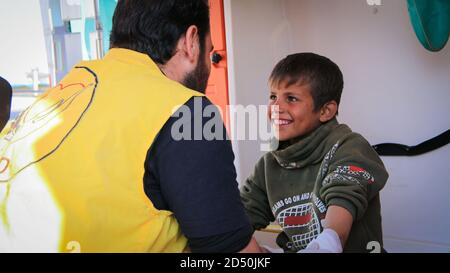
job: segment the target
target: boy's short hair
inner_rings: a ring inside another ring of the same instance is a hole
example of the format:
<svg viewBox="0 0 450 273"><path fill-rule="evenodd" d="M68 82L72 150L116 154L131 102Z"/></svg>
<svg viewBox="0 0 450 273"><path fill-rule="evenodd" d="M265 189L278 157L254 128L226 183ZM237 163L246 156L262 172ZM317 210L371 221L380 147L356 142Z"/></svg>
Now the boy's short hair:
<svg viewBox="0 0 450 273"><path fill-rule="evenodd" d="M301 85L306 84L310 85L311 94L314 101L314 111L317 111L326 103L333 100L339 105L344 84L342 73L337 65L328 58L312 53L296 53L288 56L278 63L273 70L269 79L270 86L278 86L283 83L288 87L294 84Z"/></svg>

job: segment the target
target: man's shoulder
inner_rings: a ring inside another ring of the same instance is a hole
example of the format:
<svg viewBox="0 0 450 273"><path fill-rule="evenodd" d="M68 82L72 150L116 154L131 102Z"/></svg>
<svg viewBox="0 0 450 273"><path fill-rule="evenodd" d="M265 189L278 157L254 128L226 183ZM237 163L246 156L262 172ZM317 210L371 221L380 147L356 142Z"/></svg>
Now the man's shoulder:
<svg viewBox="0 0 450 273"><path fill-rule="evenodd" d="M189 97L195 96L199 97L204 96L204 94L186 87L182 84L167 77L158 69L150 69L146 66L123 62L113 59L104 59L81 61L73 67L71 72L81 68L87 69L96 75L103 78L107 77L109 81L114 81L114 84L140 86L141 90L151 89L163 92L168 99L170 99L176 96Z"/></svg>
<svg viewBox="0 0 450 273"><path fill-rule="evenodd" d="M201 111L202 110L203 110L210 105L215 106L207 97L200 93L196 91L190 90L195 93L194 94L184 105L186 106L193 111L197 108L195 107L201 107ZM189 91L190 89L185 88ZM200 109L198 109L196 110L200 110Z"/></svg>
<svg viewBox="0 0 450 273"><path fill-rule="evenodd" d="M180 83L170 79L165 77L156 77L152 79L149 79L149 81L156 82L158 82L158 86L159 84L161 89L162 88L168 91L172 92L172 94L179 94L188 95L191 97L205 97L205 94L202 93L189 88Z"/></svg>

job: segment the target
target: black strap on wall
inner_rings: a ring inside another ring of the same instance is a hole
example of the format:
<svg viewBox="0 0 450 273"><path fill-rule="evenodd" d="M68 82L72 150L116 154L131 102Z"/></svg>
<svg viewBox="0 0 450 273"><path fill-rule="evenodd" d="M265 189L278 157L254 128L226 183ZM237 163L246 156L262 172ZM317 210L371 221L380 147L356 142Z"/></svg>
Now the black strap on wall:
<svg viewBox="0 0 450 273"><path fill-rule="evenodd" d="M409 146L401 144L389 143L385 143L374 145L372 146L380 156L414 156L423 154L437 149L446 145L450 143L450 130L448 130L443 133L433 138L426 141L415 146Z"/></svg>

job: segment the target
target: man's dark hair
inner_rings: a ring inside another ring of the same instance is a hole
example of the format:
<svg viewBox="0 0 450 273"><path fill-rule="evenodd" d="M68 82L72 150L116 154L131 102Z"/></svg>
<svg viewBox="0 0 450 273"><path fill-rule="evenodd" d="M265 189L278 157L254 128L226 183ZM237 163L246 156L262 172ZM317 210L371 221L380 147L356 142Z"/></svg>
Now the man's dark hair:
<svg viewBox="0 0 450 273"><path fill-rule="evenodd" d="M200 41L200 48L204 53L205 41L206 35L210 32L209 9L207 0L119 0L114 13L113 21L113 25L110 37L110 48L125 48L146 54L154 61L159 64L165 64L175 53L177 43L191 25L195 25L198 29Z"/></svg>
<svg viewBox="0 0 450 273"><path fill-rule="evenodd" d="M337 65L328 58L312 53L296 53L288 56L279 62L273 70L269 79L269 84L272 86L278 86L285 83L287 88L288 87L294 84L300 85L309 84L314 103L314 111L317 111L328 102L334 100L339 105L344 84L342 73Z"/></svg>
<svg viewBox="0 0 450 273"><path fill-rule="evenodd" d="M0 131L2 130L7 123L10 117L10 111L12 95L12 89L10 84L6 80L1 77L0 78Z"/></svg>

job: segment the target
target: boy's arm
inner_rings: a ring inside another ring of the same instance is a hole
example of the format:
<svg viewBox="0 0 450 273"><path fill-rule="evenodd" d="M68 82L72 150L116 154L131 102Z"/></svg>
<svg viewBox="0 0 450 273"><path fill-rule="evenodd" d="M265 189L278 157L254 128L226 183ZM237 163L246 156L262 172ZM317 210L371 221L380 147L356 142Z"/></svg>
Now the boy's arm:
<svg viewBox="0 0 450 273"><path fill-rule="evenodd" d="M345 244L349 235L352 225L353 221L353 217L350 212L346 209L341 207L332 205L328 208L325 219L324 228L328 228L334 230L337 234L339 238L342 248Z"/></svg>
<svg viewBox="0 0 450 273"><path fill-rule="evenodd" d="M341 252L345 245L354 221L361 219L365 214L369 202L376 196L386 183L388 176L382 162L376 153L365 139L354 133L351 138L345 140L334 155L329 157L332 158L326 175L322 181L322 187L320 191L320 197L327 205L327 213L322 225L323 231L316 239L311 242L308 250L314 252L314 250L323 250L331 252ZM317 248L320 244L323 248ZM313 244L314 241L319 244Z"/></svg>
<svg viewBox="0 0 450 273"><path fill-rule="evenodd" d="M248 177L240 189L241 199L244 205L247 214L250 219L252 225L255 230L258 230L264 228L269 225L271 221L274 221L274 217L270 208L267 193L265 189L264 168L264 158L261 158L256 165L253 174Z"/></svg>
<svg viewBox="0 0 450 273"><path fill-rule="evenodd" d="M322 222L323 231L313 240L312 240L304 250L300 250L299 253L340 253L342 252L351 229L353 221L353 217L351 213L346 209L341 207L332 205L328 207L325 219Z"/></svg>
<svg viewBox="0 0 450 273"><path fill-rule="evenodd" d="M274 217L271 211L266 190L265 192L264 169L264 158L261 158L256 165L254 171L246 180L240 189L241 199L244 205L247 214L254 229L257 230L267 227L271 221L274 221ZM242 253L266 253L271 252L259 245L254 236L253 236L248 246L239 252Z"/></svg>
<svg viewBox="0 0 450 273"><path fill-rule="evenodd" d="M354 221L358 221L365 215L368 204L372 199L378 195L380 190L384 187L388 177L388 174L381 160L377 154L366 140L357 134L353 134L348 139L344 140L332 158L327 171L327 175L322 179L322 187L319 193L322 200L326 203L328 208L332 206L337 206L346 209L352 216Z"/></svg>

